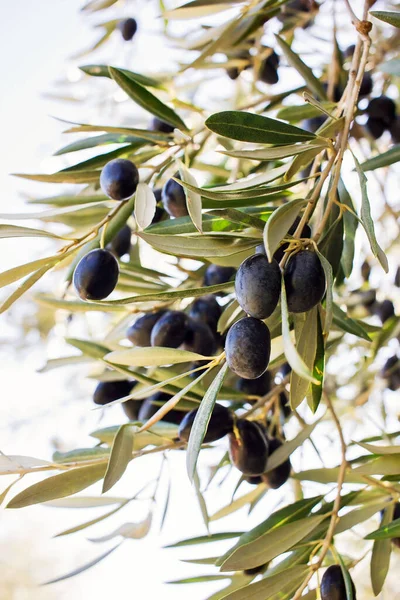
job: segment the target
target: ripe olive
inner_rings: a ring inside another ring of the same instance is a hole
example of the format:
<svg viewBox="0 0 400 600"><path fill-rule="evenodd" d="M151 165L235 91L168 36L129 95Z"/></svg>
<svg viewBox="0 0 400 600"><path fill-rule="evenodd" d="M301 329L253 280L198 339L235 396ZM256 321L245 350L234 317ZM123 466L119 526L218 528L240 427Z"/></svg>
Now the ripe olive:
<svg viewBox="0 0 400 600"><path fill-rule="evenodd" d="M275 309L278 303L281 289L281 272L278 264L274 259L270 263L264 254L256 254L247 258L240 266L237 272L235 280L235 290L238 303L245 312L254 318L265 319L270 316Z"/></svg>
<svg viewBox="0 0 400 600"><path fill-rule="evenodd" d="M159 346L177 348L184 342L188 332L188 318L186 314L181 311L167 311L156 322L151 332L151 346Z"/></svg>
<svg viewBox="0 0 400 600"><path fill-rule="evenodd" d="M197 298L190 307L190 311L189 313L190 317L196 321L201 322L209 326L213 332L217 332L217 325L222 312L220 305L214 295L208 295Z"/></svg>
<svg viewBox="0 0 400 600"><path fill-rule="evenodd" d="M366 127L368 131L372 136L375 139L379 139L383 134L386 129L386 125L384 121L380 118L369 117L366 123Z"/></svg>
<svg viewBox="0 0 400 600"><path fill-rule="evenodd" d="M393 143L398 144L400 143L400 117L396 117L396 118L391 124L389 128L391 136Z"/></svg>
<svg viewBox="0 0 400 600"><path fill-rule="evenodd" d="M247 379L239 378L236 384L236 389L247 395L251 395L262 396L266 395L271 389L272 378L269 371L265 371L265 373L256 379Z"/></svg>
<svg viewBox="0 0 400 600"><path fill-rule="evenodd" d="M371 74L369 72L365 72L362 79L359 92L359 96L362 97L367 96L372 93L373 86L373 82Z"/></svg>
<svg viewBox="0 0 400 600"><path fill-rule="evenodd" d="M136 346L146 347L151 345L151 331L158 320L165 314L166 310L160 310L153 313L146 314L135 321L127 330L126 337Z"/></svg>
<svg viewBox="0 0 400 600"><path fill-rule="evenodd" d="M164 392L159 391L154 394L142 402L138 415L138 421L144 422L151 418L160 408L164 404L173 396ZM179 425L185 413L183 411L176 409L172 409L163 417L163 421L174 424Z"/></svg>
<svg viewBox="0 0 400 600"><path fill-rule="evenodd" d="M245 317L233 324L228 332L225 345L226 357L227 362L231 370L239 376L246 379L255 379L261 376L266 370L268 366L270 356L271 344L270 333L268 327L261 321L252 317Z"/></svg>
<svg viewBox="0 0 400 600"><path fill-rule="evenodd" d="M122 380L120 381L109 381L99 382L95 389L93 397L93 402L98 405L102 406L129 395L136 384L136 381Z"/></svg>
<svg viewBox="0 0 400 600"><path fill-rule="evenodd" d="M130 41L133 37L137 30L137 23L135 19L133 18L128 18L119 22L118 27L124 40L126 41Z"/></svg>
<svg viewBox="0 0 400 600"><path fill-rule="evenodd" d="M279 57L273 50L272 53L262 62L258 76L260 80L268 84L272 85L277 83L279 79L278 71L277 71L279 64Z"/></svg>
<svg viewBox="0 0 400 600"><path fill-rule="evenodd" d="M282 391L279 395L279 398L280 410L284 418L288 418L292 413L288 399L285 392Z"/></svg>
<svg viewBox="0 0 400 600"><path fill-rule="evenodd" d="M307 250L303 250L290 257L284 272L284 277L287 296L288 309L291 312L297 313L309 311L321 301L324 295L326 284L324 270L318 257L314 252Z"/></svg>
<svg viewBox="0 0 400 600"><path fill-rule="evenodd" d="M158 132L163 133L173 133L174 129L175 129L173 125L170 125L170 124L155 117L154 117L151 124L151 129Z"/></svg>
<svg viewBox="0 0 400 600"><path fill-rule="evenodd" d="M126 416L127 416L130 421L137 421L138 419L138 415L140 408L142 404L142 401L138 400L131 399L122 403L122 407Z"/></svg>
<svg viewBox="0 0 400 600"><path fill-rule="evenodd" d="M173 179L169 179L162 189L162 201L164 208L171 217L182 217L188 215L188 209L187 209L185 193L183 187ZM176 179L180 177L175 174Z"/></svg>
<svg viewBox="0 0 400 600"><path fill-rule="evenodd" d="M324 123L326 119L326 117L322 116L316 116L318 117L313 117L306 120L302 122L302 128L313 133L315 133Z"/></svg>
<svg viewBox="0 0 400 600"><path fill-rule="evenodd" d="M201 322L196 321L189 318L187 326L185 339L182 345L182 349L203 355L208 356L214 355L217 349L217 345L215 337L209 326Z"/></svg>
<svg viewBox="0 0 400 600"><path fill-rule="evenodd" d="M210 286L230 282L228 281L232 280L236 273L236 269L233 267L225 267L213 264L212 264L207 267L204 277L204 286Z"/></svg>
<svg viewBox="0 0 400 600"><path fill-rule="evenodd" d="M139 181L139 174L137 168L130 160L124 159L115 159L108 162L103 168L100 175L100 185L105 195L114 200L121 201L126 200L132 196L135 192Z"/></svg>
<svg viewBox="0 0 400 600"><path fill-rule="evenodd" d="M233 431L234 416L231 410L219 404L215 404L209 421L204 439L204 443L210 443L220 439ZM187 413L186 413L180 424L178 434L181 441L188 442L193 423L199 409L195 409Z"/></svg>
<svg viewBox="0 0 400 600"><path fill-rule="evenodd" d="M365 260L362 265L361 268L361 274L364 281L368 281L370 276L371 271L371 267L367 260Z"/></svg>
<svg viewBox="0 0 400 600"><path fill-rule="evenodd" d="M82 258L75 269L73 277L74 285L80 297L84 300L101 300L107 297L113 291L117 284L119 272L119 267L116 258L109 251L102 249L94 249L84 256Z"/></svg>
<svg viewBox="0 0 400 600"><path fill-rule="evenodd" d="M391 300L387 299L380 303L375 303L373 307L373 313L378 316L383 324L388 320L395 315L394 305Z"/></svg>
<svg viewBox="0 0 400 600"><path fill-rule="evenodd" d="M394 520L400 519L400 502L397 502L394 507L393 517L393 521ZM400 537L395 537L397 538L392 538L391 541L397 548L400 548Z"/></svg>
<svg viewBox="0 0 400 600"><path fill-rule="evenodd" d="M229 435L229 451L232 464L245 475L251 476L260 475L265 471L268 457L268 441L262 426L256 422L241 419L237 421L234 432Z"/></svg>
<svg viewBox="0 0 400 600"><path fill-rule="evenodd" d="M340 565L331 565L325 572L322 578L320 588L321 600L347 600L347 596L344 578ZM356 589L352 580L353 599L356 600Z"/></svg>
<svg viewBox="0 0 400 600"><path fill-rule="evenodd" d="M388 127L392 124L396 117L396 106L393 100L385 95L383 95L372 99L369 103L366 111L370 118L379 119Z"/></svg>
<svg viewBox="0 0 400 600"><path fill-rule="evenodd" d="M263 564L252 568L246 569L243 571L244 575L253 576L264 572L268 566L269 563L265 563Z"/></svg>
<svg viewBox="0 0 400 600"><path fill-rule="evenodd" d="M262 479L269 487L273 489L277 489L284 485L289 478L291 470L290 458L285 461L274 469L262 475ZM268 439L269 447L269 456L273 455L273 454L278 448L282 446L282 442L276 438ZM268 469L268 462L267 467Z"/></svg>
<svg viewBox="0 0 400 600"><path fill-rule="evenodd" d="M107 249L111 250L117 257L121 257L129 253L131 246L131 239L132 231L128 225L124 225L115 236L112 240L107 246Z"/></svg>

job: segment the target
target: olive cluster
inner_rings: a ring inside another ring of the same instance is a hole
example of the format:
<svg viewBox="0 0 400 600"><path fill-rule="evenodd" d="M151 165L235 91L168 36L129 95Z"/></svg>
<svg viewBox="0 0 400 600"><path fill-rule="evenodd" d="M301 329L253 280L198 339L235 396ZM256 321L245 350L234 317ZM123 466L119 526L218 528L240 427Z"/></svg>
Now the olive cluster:
<svg viewBox="0 0 400 600"><path fill-rule="evenodd" d="M396 113L396 106L393 100L387 96L383 95L372 99L369 103L366 110L368 117L366 125L367 129L374 139L380 138L386 130L390 131L393 142L398 144L400 141L400 120Z"/></svg>
<svg viewBox="0 0 400 600"><path fill-rule="evenodd" d="M281 289L281 269L276 259L281 257L287 247L283 245L278 250L270 263L264 252L258 252L254 255L245 259L238 269L235 280L235 289L237 301L247 315L235 323L228 331L225 347L227 361L231 370L244 379L257 379L265 373L269 363L271 342L269 329L264 322L275 310L279 301ZM304 249L290 256L283 273L289 311L295 313L308 312L322 300L326 285L324 270L316 253L309 249ZM310 236L310 228L302 230L304 234ZM291 230L293 234L297 224L293 224Z"/></svg>
<svg viewBox="0 0 400 600"><path fill-rule="evenodd" d="M220 342L217 330L218 321L221 314L221 308L214 295L198 297L192 304L188 313L178 310L161 310L146 314L138 319L128 328L126 336L135 346L158 346L174 348L182 347L182 349L205 355L211 355L215 353Z"/></svg>
<svg viewBox="0 0 400 600"><path fill-rule="evenodd" d="M252 421L242 418L237 419L234 413L229 409L219 404L215 404L208 425L204 439L204 443L210 443L229 435L229 451L231 462L244 476L249 483L256 484L263 482L273 489L278 489L288 480L291 470L290 460L288 459L274 469L268 471L268 458L283 444L278 438L268 437L265 425L258 421ZM185 442L189 440L190 434L198 409L194 409L183 417L178 433L180 440Z"/></svg>
<svg viewBox="0 0 400 600"><path fill-rule="evenodd" d="M348 596L346 590L345 582L341 566L339 565L332 565L326 569L321 581L320 592L321 600L347 600ZM354 583L349 575L351 581L353 600L356 600L356 591Z"/></svg>

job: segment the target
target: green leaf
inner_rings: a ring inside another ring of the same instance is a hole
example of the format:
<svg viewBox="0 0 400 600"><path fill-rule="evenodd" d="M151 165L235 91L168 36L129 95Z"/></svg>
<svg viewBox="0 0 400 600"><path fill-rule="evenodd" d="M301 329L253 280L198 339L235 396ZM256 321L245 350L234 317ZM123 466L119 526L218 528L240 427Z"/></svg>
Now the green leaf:
<svg viewBox="0 0 400 600"><path fill-rule="evenodd" d="M381 456L372 461L358 467L353 471L357 474L368 475L400 475L400 455L397 454L393 455L389 455Z"/></svg>
<svg viewBox="0 0 400 600"><path fill-rule="evenodd" d="M319 420L312 424L304 426L302 430L293 440L285 442L284 444L275 450L268 460L266 472L268 472L274 469L281 464L287 460L295 450L303 444L305 440L309 439L316 426L319 422Z"/></svg>
<svg viewBox="0 0 400 600"><path fill-rule="evenodd" d="M282 322L282 333L285 357L292 368L299 376L308 381L310 381L316 385L321 384L312 374L303 360L298 353L295 346L294 346L290 332L288 307L287 306L286 291L283 277L282 277L281 300Z"/></svg>
<svg viewBox="0 0 400 600"><path fill-rule="evenodd" d="M187 208L192 221L197 230L201 233L203 232L202 225L202 202L201 195L185 187L184 188ZM177 159L177 161L182 182L188 183L194 187L198 187L197 181L191 173L181 161ZM175 180L179 183L181 181Z"/></svg>
<svg viewBox="0 0 400 600"><path fill-rule="evenodd" d="M239 538L237 549L226 558L223 556L221 570L224 571L241 570L256 567L273 559L287 551L312 532L320 524L327 518L326 515L311 516L282 525L274 528L252 542L242 544Z"/></svg>
<svg viewBox="0 0 400 600"><path fill-rule="evenodd" d="M47 585L59 582L68 579L81 573L89 569L97 564L112 553L116 549L120 546L122 541L115 546L110 549L106 552L101 555L83 566L78 568L67 574L46 582L40 585Z"/></svg>
<svg viewBox="0 0 400 600"><path fill-rule="evenodd" d="M361 168L364 172L373 170L391 165L400 161L400 144L398 144L393 146L387 151L380 154L369 159L360 165Z"/></svg>
<svg viewBox="0 0 400 600"><path fill-rule="evenodd" d="M160 100L141 85L129 77L120 69L109 67L109 71L112 78L126 94L140 106L158 118L181 130L188 130L185 124L181 119L173 110L161 102Z"/></svg>
<svg viewBox="0 0 400 600"><path fill-rule="evenodd" d="M390 501L390 497L387 498L355 510L349 512L342 516L339 521L335 529L335 534L338 534L348 530L359 524L368 521L372 517L378 512L386 507Z"/></svg>
<svg viewBox="0 0 400 600"><path fill-rule="evenodd" d="M336 553L339 561L342 572L342 574L344 579L346 594L346 600L356 600L354 595L353 592L353 587L352 580L341 556L339 553Z"/></svg>
<svg viewBox="0 0 400 600"><path fill-rule="evenodd" d="M15 173L14 176L25 179L34 181L52 183L72 183L76 184L91 183L97 183L100 175L100 171L94 170L79 170L75 171L62 171L52 174L23 174Z"/></svg>
<svg viewBox="0 0 400 600"><path fill-rule="evenodd" d="M280 243L286 235L299 213L303 205L307 203L307 201L302 199L296 199L282 205L274 211L268 220L265 226L263 238L265 247L269 261L271 262L274 254Z"/></svg>
<svg viewBox="0 0 400 600"><path fill-rule="evenodd" d="M132 453L134 437L134 429L138 428L134 426L128 423L128 424L121 425L114 439L104 479L102 493L109 491L122 476L132 458Z"/></svg>
<svg viewBox="0 0 400 600"><path fill-rule="evenodd" d="M106 470L106 463L101 463L72 469L50 477L27 488L15 496L7 505L8 508L20 508L47 501L65 497L78 492L88 487L103 478Z"/></svg>
<svg viewBox="0 0 400 600"><path fill-rule="evenodd" d="M155 79L132 71L125 69L118 69L123 73L129 78L143 86L150 87L158 88L162 87L162 83ZM78 68L88 75L98 77L102 77L111 78L108 65L85 65Z"/></svg>
<svg viewBox="0 0 400 600"><path fill-rule="evenodd" d="M127 501L125 501L113 509L102 515L67 529L62 531L54 536L55 538L64 536L69 535L88 528L106 519L120 511L123 506L125 506Z"/></svg>
<svg viewBox="0 0 400 600"><path fill-rule="evenodd" d="M52 233L48 231L29 228L11 225L6 225L0 224L0 238L6 238L29 237L43 237L57 239L67 239Z"/></svg>
<svg viewBox="0 0 400 600"><path fill-rule="evenodd" d="M376 18L393 26L399 28L400 26L400 12L386 11L371 11L370 14Z"/></svg>
<svg viewBox="0 0 400 600"><path fill-rule="evenodd" d="M158 366L172 364L177 364L187 362L194 362L200 360L210 359L213 357L206 357L197 353L172 348L162 347L135 347L135 348L124 350L118 350L110 353L105 356L105 360L112 363L130 366Z"/></svg>
<svg viewBox="0 0 400 600"><path fill-rule="evenodd" d="M167 19L178 20L183 20L212 15L231 8L232 4L240 4L244 0L229 0L231 1L223 0L192 0L192 1L173 9L164 12L163 17Z"/></svg>
<svg viewBox="0 0 400 600"><path fill-rule="evenodd" d="M191 482L195 475L197 460L204 437L207 431L208 426L215 403L218 394L228 369L227 363L225 363L220 370L207 390L200 405L191 429L187 450L186 460L187 470Z"/></svg>
<svg viewBox="0 0 400 600"><path fill-rule="evenodd" d="M309 152L315 152L316 155L323 150L329 144L317 143L309 143L305 144L299 144L280 146L268 148L262 148L251 150L220 151L221 154L237 158L241 158L251 160L273 160L298 155L302 155Z"/></svg>
<svg viewBox="0 0 400 600"><path fill-rule="evenodd" d="M86 340L82 340L74 338L66 338L65 341L69 344L78 349L86 356L96 359L103 359L111 350L107 347L94 342Z"/></svg>
<svg viewBox="0 0 400 600"><path fill-rule="evenodd" d="M274 35L280 47L289 63L303 78L312 92L317 96L324 100L326 99L326 93L321 83L314 75L312 71L300 58L280 36Z"/></svg>
<svg viewBox="0 0 400 600"><path fill-rule="evenodd" d="M51 266L46 266L30 275L23 283L6 298L0 306L0 315L4 312L29 289L40 279L46 274L51 267Z"/></svg>
<svg viewBox="0 0 400 600"><path fill-rule="evenodd" d="M205 123L208 128L215 133L231 139L254 143L289 144L293 144L296 142L304 142L315 138L314 134L271 118L247 112L233 111L224 111L210 116Z"/></svg>
<svg viewBox="0 0 400 600"><path fill-rule="evenodd" d="M368 200L367 183L367 179L356 157L353 155L357 173L359 177L362 197L361 212L361 222L367 234L370 243L371 249L375 257L377 257L385 272L387 273L389 268L387 258L385 254L377 242L375 233L373 220L371 216L369 198Z"/></svg>
<svg viewBox="0 0 400 600"><path fill-rule="evenodd" d="M279 119L286 120L290 122L298 122L307 119L315 117L321 116L321 110L311 104L307 102L299 105L290 106L286 106L279 110L277 116ZM336 104L332 102L323 102L321 106L329 112L333 110L336 106Z"/></svg>
<svg viewBox="0 0 400 600"><path fill-rule="evenodd" d="M400 446L379 446L361 442L355 442L355 443L373 454L379 455L383 455L400 454Z"/></svg>
<svg viewBox="0 0 400 600"><path fill-rule="evenodd" d="M319 381L319 385L311 384L311 389L307 398L308 404L313 413L315 413L319 406L322 397L324 373L325 367L325 343L322 331L321 317L318 310L317 317L317 346L313 369L313 376Z"/></svg>
<svg viewBox="0 0 400 600"><path fill-rule="evenodd" d="M333 306L333 323L340 329L348 333L350 333L368 341L372 341L368 334L359 322L347 316L345 312L343 311L334 303Z"/></svg>
<svg viewBox="0 0 400 600"><path fill-rule="evenodd" d="M365 539L373 539L382 540L400 537L400 519L396 519L374 531L365 537Z"/></svg>
<svg viewBox="0 0 400 600"><path fill-rule="evenodd" d="M137 234L157 250L162 252L168 254L190 258L211 258L229 256L236 254L244 250L250 249L256 246L259 240L245 237L241 238L234 238L218 236L194 236L158 235L144 232Z"/></svg>
<svg viewBox="0 0 400 600"><path fill-rule="evenodd" d="M50 268L74 252L72 251L62 254L39 259L10 269L1 273L0 274L0 288L11 284L27 275L44 267Z"/></svg>
<svg viewBox="0 0 400 600"><path fill-rule="evenodd" d="M220 541L228 539L237 538L243 534L243 532L220 532L218 533L212 534L205 536L201 536L187 539L171 544L164 546L164 548L174 548L194 545Z"/></svg>
<svg viewBox="0 0 400 600"><path fill-rule="evenodd" d="M382 540L377 539L374 543L372 553L370 565L370 571L372 587L375 596L378 596L381 592L389 569L392 547L390 539ZM384 527L392 522L393 514L393 504L385 509L381 523L381 527Z"/></svg>
<svg viewBox="0 0 400 600"><path fill-rule="evenodd" d="M267 488L265 484L261 483L249 492L231 502L226 506L220 509L210 517L210 521L215 521L225 517L235 512L248 504L252 503L262 496L267 492Z"/></svg>
<svg viewBox="0 0 400 600"><path fill-rule="evenodd" d="M50 501L45 503L46 506L57 508L70 508L74 509L91 508L106 506L114 504L120 504L125 502L126 498L122 497L102 496L77 496Z"/></svg>
<svg viewBox="0 0 400 600"><path fill-rule="evenodd" d="M328 335L331 327L333 316L333 274L332 267L330 263L317 249L316 252L319 258L324 271L326 283L325 304L325 310L326 312L324 325L323 332L324 335Z"/></svg>
<svg viewBox="0 0 400 600"><path fill-rule="evenodd" d="M135 197L135 206L134 215L140 231L146 229L152 222L156 209L156 199L153 190L145 183L139 183L136 190Z"/></svg>
<svg viewBox="0 0 400 600"><path fill-rule="evenodd" d="M265 577L260 581L241 588L223 597L224 600L266 600L276 598L278 594L280 598L288 598L287 593L298 587L305 578L309 570L308 565L297 565L276 574Z"/></svg>
<svg viewBox="0 0 400 600"><path fill-rule="evenodd" d="M296 340L297 344L297 351L310 373L312 372L315 359L317 344L317 322L318 308L315 307L306 313L305 319L299 336ZM311 382L293 371L290 378L290 405L294 411L302 402L306 395ZM302 319L302 316L294 315L296 321Z"/></svg>
<svg viewBox="0 0 400 600"><path fill-rule="evenodd" d="M344 274L347 278L351 275L354 263L355 245L355 235L358 227L359 219L350 211L356 212L352 199L343 183L342 178L339 181L338 191L340 202L352 210L345 210L343 215L344 231L343 249L341 259L341 263Z"/></svg>

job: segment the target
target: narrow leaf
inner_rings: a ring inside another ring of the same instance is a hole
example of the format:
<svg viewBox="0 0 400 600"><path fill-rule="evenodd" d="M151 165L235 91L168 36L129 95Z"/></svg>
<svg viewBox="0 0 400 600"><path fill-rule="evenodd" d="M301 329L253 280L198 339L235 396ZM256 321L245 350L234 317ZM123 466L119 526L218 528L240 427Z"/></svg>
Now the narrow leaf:
<svg viewBox="0 0 400 600"><path fill-rule="evenodd" d="M188 188L184 188L186 198L186 202L189 215L198 231L202 234L202 202L200 194L194 192ZM182 181L186 182L194 186L198 187L196 179L181 161L178 161L179 170Z"/></svg>
<svg viewBox="0 0 400 600"><path fill-rule="evenodd" d="M102 493L104 493L111 489L124 473L129 463L132 459L132 455L134 435L134 429L138 429L130 424L124 424L119 429L114 439L104 479Z"/></svg>
<svg viewBox="0 0 400 600"><path fill-rule="evenodd" d="M400 144L392 146L388 151L382 153L367 160L363 163L360 166L364 172L367 171L373 170L391 165L400 161Z"/></svg>
<svg viewBox="0 0 400 600"><path fill-rule="evenodd" d="M173 110L163 103L155 96L144 87L129 77L120 69L109 67L109 71L112 78L126 94L140 106L162 120L178 128L178 129L187 130L185 123L181 119Z"/></svg>
<svg viewBox="0 0 400 600"><path fill-rule="evenodd" d="M263 238L265 247L269 261L272 261L274 253L292 225L299 213L303 205L307 203L307 201L302 199L296 199L282 205L272 213L265 226Z"/></svg>
<svg viewBox="0 0 400 600"><path fill-rule="evenodd" d="M371 11L370 14L376 18L393 26L399 28L400 26L400 12L388 11Z"/></svg>
<svg viewBox="0 0 400 600"><path fill-rule="evenodd" d="M305 440L309 439L316 426L319 422L319 420L312 424L304 426L301 432L292 440L286 442L276 450L273 453L268 460L266 473L274 469L281 464L287 460L295 450L303 444Z"/></svg>
<svg viewBox="0 0 400 600"><path fill-rule="evenodd" d="M389 568L392 548L391 539L381 540L377 539L374 543L372 553L370 565L370 571L372 587L375 596L377 596L381 593ZM393 512L393 505L385 509L381 523L381 527L384 527L392 522Z"/></svg>
<svg viewBox="0 0 400 600"><path fill-rule="evenodd" d="M135 208L134 213L139 229L142 230L146 229L152 222L156 209L156 199L153 191L146 183L139 183L136 190L135 197Z"/></svg>
<svg viewBox="0 0 400 600"><path fill-rule="evenodd" d="M110 353L105 356L105 360L112 363L130 366L158 366L172 364L176 364L201 360L211 359L213 357L208 357L192 352L173 348L155 347L136 347L128 350L118 350Z"/></svg>
<svg viewBox="0 0 400 600"><path fill-rule="evenodd" d="M228 368L227 363L225 363L220 370L206 392L198 410L192 426L188 443L186 460L187 470L190 480L193 480L196 469L197 460L204 437L207 431L208 424L213 410L218 393L221 387Z"/></svg>

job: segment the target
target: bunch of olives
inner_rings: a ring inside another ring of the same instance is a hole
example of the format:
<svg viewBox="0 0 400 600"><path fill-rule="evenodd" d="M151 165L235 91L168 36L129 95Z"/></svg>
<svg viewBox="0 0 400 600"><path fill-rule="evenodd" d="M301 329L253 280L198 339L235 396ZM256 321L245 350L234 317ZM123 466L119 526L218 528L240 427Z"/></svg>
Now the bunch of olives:
<svg viewBox="0 0 400 600"><path fill-rule="evenodd" d="M273 313L279 302L281 287L281 271L277 260L273 257L271 263L263 252L256 252L256 254L244 260L237 272L235 280L235 289L237 301L247 316L234 323L228 332L225 346L227 362L232 371L244 379L257 379L265 373L269 363L271 343L269 329L263 321ZM326 284L324 270L316 253L308 249L304 249L290 256L283 273L289 311L296 313L309 311L321 301L324 295ZM308 235L312 232L304 228L303 232ZM296 228L295 224L290 228L293 232ZM278 249L280 257L283 250Z"/></svg>
<svg viewBox="0 0 400 600"><path fill-rule="evenodd" d="M366 125L367 129L374 139L380 138L386 130L390 131L393 140L396 144L400 142L400 121L396 114L396 106L393 100L387 96L381 94L381 96L374 98L370 101L366 110L368 117Z"/></svg>

